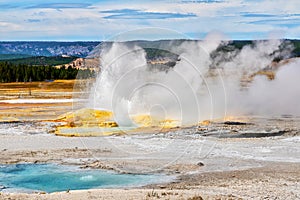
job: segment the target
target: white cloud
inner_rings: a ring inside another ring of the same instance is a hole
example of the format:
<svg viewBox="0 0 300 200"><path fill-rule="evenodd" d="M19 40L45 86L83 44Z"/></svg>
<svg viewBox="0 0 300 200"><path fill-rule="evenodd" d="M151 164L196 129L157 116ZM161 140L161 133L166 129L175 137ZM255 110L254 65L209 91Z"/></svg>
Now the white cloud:
<svg viewBox="0 0 300 200"><path fill-rule="evenodd" d="M140 28L151 27L158 27L170 29L184 33L198 35L202 35L213 30L217 30L229 35L229 38L233 39L239 37L252 39L256 37L252 34L259 33L267 36L269 32L284 32L286 37L300 37L299 27L285 26L288 20L294 19L300 21L300 5L300 1L296 0L287 1L283 0L273 1L269 0L259 1L231 0L217 2L195 1L197 2L190 1L183 3L180 1L125 1L114 3L110 1L99 2L92 4L90 0L85 6L81 7L77 3L72 6L68 4L62 6L58 10L59 5L55 5L50 8L46 6L34 6L36 1L31 0L31 5L32 9L24 9L30 6L23 3L21 8L16 8L2 9L0 13L1 23L0 21L2 39L30 39L41 38L44 34L46 39L69 38L86 39L107 38L120 32ZM133 14L130 20L119 17L112 19L104 19L111 13L101 13L102 10L130 9L141 10L141 13L151 14L156 13L166 16L162 19L151 17L138 17L135 19ZM163 13L179 14L186 15L188 18L169 18ZM268 19L275 20L285 19L280 24L264 22L257 23L254 21L265 20ZM264 14L274 15L271 18L262 14ZM188 17L189 13L192 16L196 15L198 17ZM250 13L247 17L242 15L246 13Z"/></svg>

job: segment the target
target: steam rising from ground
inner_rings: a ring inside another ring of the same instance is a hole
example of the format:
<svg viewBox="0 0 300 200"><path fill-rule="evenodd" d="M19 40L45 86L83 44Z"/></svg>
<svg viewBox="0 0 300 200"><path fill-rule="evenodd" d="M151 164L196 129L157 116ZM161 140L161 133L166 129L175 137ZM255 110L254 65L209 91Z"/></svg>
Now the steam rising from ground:
<svg viewBox="0 0 300 200"><path fill-rule="evenodd" d="M298 60L294 62L280 68L277 73L275 80L271 81L266 80L265 77L257 77L254 81L249 90L246 96L247 101L242 105L245 114L250 113L261 115L293 115L300 116L300 107L299 103L300 95L300 82L299 78L300 70L300 58Z"/></svg>
<svg viewBox="0 0 300 200"><path fill-rule="evenodd" d="M276 57L287 57L291 46L286 46L284 51L279 51L283 41L278 40L262 41L244 47L240 50L220 53L216 54L216 49L224 44L219 36L213 35L202 41L186 41L178 45L170 44L158 48L177 54L179 58L175 66L162 69L153 69L146 59L146 54L143 48L131 43L114 43L102 47L100 56L101 70L92 89L89 104L89 108L113 110L116 122L121 125L131 125L131 115L149 114L158 119L173 119L178 120L185 124L192 124L207 119L223 118L227 115L280 115L284 114L299 115L300 111L298 100L300 96L299 79L300 70L299 66L300 61L296 60L278 69L274 80L268 80L266 76L255 76L252 81L247 81L252 75L269 66Z"/></svg>

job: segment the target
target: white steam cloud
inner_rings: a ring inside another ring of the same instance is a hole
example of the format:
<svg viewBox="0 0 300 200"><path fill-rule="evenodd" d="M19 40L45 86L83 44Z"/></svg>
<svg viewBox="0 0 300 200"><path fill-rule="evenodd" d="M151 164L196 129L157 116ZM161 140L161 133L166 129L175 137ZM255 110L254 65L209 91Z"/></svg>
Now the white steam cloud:
<svg viewBox="0 0 300 200"><path fill-rule="evenodd" d="M285 57L290 51L278 51L283 42L279 40L260 41L254 44L245 46L241 49L219 54L215 56L211 56L220 45L224 44L220 35L210 35L205 41L186 41L176 45L171 43L159 48L179 55L179 59L174 67L162 70L153 70L147 61L144 49L131 43L115 43L103 47L100 54L101 70L96 80L89 99L89 108L113 110L117 122L121 125L131 125L130 115L150 114L157 118L169 118L179 120L184 124L192 124L207 119L222 118L226 115L281 115L285 114L300 115L300 107L298 102L300 97L299 79L300 69L300 61L296 59L280 67L277 71L274 80L270 80L263 76L252 76L257 72L271 65L272 61L278 56ZM243 86L243 81L251 78L254 79Z"/></svg>

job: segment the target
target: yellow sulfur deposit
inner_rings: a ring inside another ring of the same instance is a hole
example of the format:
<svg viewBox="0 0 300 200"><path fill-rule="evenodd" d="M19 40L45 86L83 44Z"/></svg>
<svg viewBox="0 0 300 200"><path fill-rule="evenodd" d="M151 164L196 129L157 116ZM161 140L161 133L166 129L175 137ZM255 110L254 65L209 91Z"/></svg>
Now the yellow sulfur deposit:
<svg viewBox="0 0 300 200"><path fill-rule="evenodd" d="M57 120L59 120L67 122L67 126L72 127L85 126L89 127L90 126L97 126L110 127L114 127L118 125L114 122L109 122L111 121L113 117L113 113L109 111L103 110L85 109L81 109L73 112L69 112L58 117Z"/></svg>
<svg viewBox="0 0 300 200"><path fill-rule="evenodd" d="M138 115L132 116L132 118L133 122L137 124L138 126L143 127L156 127L167 128L171 128L176 127L180 125L179 121L170 119L157 119L151 116L152 115L148 115L144 114L146 115Z"/></svg>
<svg viewBox="0 0 300 200"><path fill-rule="evenodd" d="M69 112L62 115L57 118L59 120L66 120L78 117L82 120L85 121L90 121L97 120L104 121L112 119L113 115L114 114L110 111L102 110L97 110L84 108L73 112Z"/></svg>
<svg viewBox="0 0 300 200"><path fill-rule="evenodd" d="M69 112L58 117L56 121L64 122L64 124L56 127L56 129L54 132L55 135L72 137L99 136L109 135L116 134L124 134L124 132L130 132L135 130L138 128L147 128L151 127L164 128L172 128L180 126L179 121L170 119L156 119L151 116L146 114L142 115L135 115L130 117L136 126L128 127L124 127L120 128L113 118L113 112L105 110L81 109L73 112Z"/></svg>
<svg viewBox="0 0 300 200"><path fill-rule="evenodd" d="M241 116L225 116L222 121L228 121L243 122L247 122L247 119Z"/></svg>
<svg viewBox="0 0 300 200"><path fill-rule="evenodd" d="M118 125L113 119L113 112L105 110L100 110L88 109L84 108L73 112L69 112L58 117L57 120L60 121L65 122L65 124L60 126L56 127L55 134L61 136L90 136L109 135L114 134L119 131L117 130L106 129L109 128L118 127Z"/></svg>

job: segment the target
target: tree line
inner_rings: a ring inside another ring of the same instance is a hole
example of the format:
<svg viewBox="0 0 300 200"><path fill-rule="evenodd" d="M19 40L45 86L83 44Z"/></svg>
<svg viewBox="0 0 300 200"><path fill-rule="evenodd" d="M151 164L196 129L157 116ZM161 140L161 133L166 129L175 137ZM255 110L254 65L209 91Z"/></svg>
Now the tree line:
<svg viewBox="0 0 300 200"><path fill-rule="evenodd" d="M80 78L89 78L94 76L94 71L92 71L88 69L80 70L81 69L72 68L71 66L58 68L50 66L33 66L22 64L14 64L7 62L0 62L0 82L20 82L43 81L47 80L66 79L75 79L77 76L78 72L80 72Z"/></svg>

